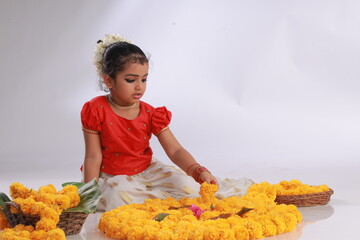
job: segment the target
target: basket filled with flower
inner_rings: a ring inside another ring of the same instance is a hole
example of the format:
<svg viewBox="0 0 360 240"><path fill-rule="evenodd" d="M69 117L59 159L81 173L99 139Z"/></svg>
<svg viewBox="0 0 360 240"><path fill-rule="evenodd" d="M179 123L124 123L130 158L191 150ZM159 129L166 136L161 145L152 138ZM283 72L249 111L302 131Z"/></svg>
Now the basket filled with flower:
<svg viewBox="0 0 360 240"><path fill-rule="evenodd" d="M298 207L304 207L313 206L326 205L330 201L331 195L335 192L326 185L310 186L312 185L304 184L298 180L292 180L290 181L282 181L274 186L276 190L276 197L275 201L279 204L292 204Z"/></svg>
<svg viewBox="0 0 360 240"><path fill-rule="evenodd" d="M89 213L94 213L101 195L99 187L95 180L88 183L72 182L62 184L63 188L59 191L51 184L40 187L37 191L30 189L19 183L13 183L10 187L10 193L12 200L3 193L0 194L0 218L5 218L8 226L0 235L0 239L9 239L5 236L25 236L31 239L46 239L50 234L54 235L52 239L65 239L65 235L71 235L78 234L81 230L84 223Z"/></svg>

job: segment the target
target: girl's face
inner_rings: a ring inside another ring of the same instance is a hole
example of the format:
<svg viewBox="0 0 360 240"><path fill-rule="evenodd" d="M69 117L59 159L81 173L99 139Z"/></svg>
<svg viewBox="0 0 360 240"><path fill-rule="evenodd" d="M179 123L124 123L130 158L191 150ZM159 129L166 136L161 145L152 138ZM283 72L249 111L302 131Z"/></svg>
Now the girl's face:
<svg viewBox="0 0 360 240"><path fill-rule="evenodd" d="M131 105L139 101L144 94L146 89L146 84L148 73L149 67L147 63L143 64L137 63L129 63L127 67L124 71L117 73L115 80L109 77L110 76L105 76L104 81L107 86L110 90L111 95L115 100L118 105L124 106Z"/></svg>

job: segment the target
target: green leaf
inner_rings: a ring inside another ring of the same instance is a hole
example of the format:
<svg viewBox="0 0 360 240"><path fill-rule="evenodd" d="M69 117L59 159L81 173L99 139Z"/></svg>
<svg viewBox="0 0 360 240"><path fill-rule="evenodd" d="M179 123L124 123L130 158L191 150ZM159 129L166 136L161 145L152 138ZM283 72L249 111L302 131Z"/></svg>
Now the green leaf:
<svg viewBox="0 0 360 240"><path fill-rule="evenodd" d="M253 208L249 208L243 207L240 211L236 213L237 215L242 216L249 211L253 210Z"/></svg>
<svg viewBox="0 0 360 240"><path fill-rule="evenodd" d="M0 210L2 211L6 218L9 224L11 223L11 220L9 216L10 212L7 208L6 204L4 203L6 202L10 202L6 200L8 200L8 199L7 195L3 193L0 193Z"/></svg>
<svg viewBox="0 0 360 240"><path fill-rule="evenodd" d="M153 220L161 222L159 221L161 221L167 216L171 214L163 213L161 213L157 215L153 218Z"/></svg>
<svg viewBox="0 0 360 240"><path fill-rule="evenodd" d="M2 210L4 212L5 209L7 209L5 203L5 202L0 196L0 210Z"/></svg>
<svg viewBox="0 0 360 240"><path fill-rule="evenodd" d="M78 186L78 192L80 196L80 201L79 205L73 208L65 210L65 212L78 212L91 213L95 213L97 208L97 206L101 196L101 192L97 182L96 183L95 179L91 181L85 184L86 183L74 182L64 183L63 186L69 185L73 185Z"/></svg>
<svg viewBox="0 0 360 240"><path fill-rule="evenodd" d="M0 193L0 198L2 198L4 202L10 202L11 200L10 199L5 193L1 192Z"/></svg>
<svg viewBox="0 0 360 240"><path fill-rule="evenodd" d="M0 193L0 209L5 215L5 213L7 209L5 202L9 202L11 201L5 193L1 192Z"/></svg>

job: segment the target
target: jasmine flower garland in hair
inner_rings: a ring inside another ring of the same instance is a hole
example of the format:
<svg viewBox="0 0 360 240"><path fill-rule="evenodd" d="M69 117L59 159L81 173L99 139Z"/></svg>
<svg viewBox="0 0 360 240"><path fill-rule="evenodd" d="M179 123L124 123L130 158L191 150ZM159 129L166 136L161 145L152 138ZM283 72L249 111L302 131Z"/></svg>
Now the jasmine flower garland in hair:
<svg viewBox="0 0 360 240"><path fill-rule="evenodd" d="M117 34L106 34L103 39L98 40L94 50L94 57L93 61L96 67L98 75L101 76L101 71L103 63L103 56L106 49L106 48L115 43L120 42L122 42L133 43L122 36L123 35Z"/></svg>

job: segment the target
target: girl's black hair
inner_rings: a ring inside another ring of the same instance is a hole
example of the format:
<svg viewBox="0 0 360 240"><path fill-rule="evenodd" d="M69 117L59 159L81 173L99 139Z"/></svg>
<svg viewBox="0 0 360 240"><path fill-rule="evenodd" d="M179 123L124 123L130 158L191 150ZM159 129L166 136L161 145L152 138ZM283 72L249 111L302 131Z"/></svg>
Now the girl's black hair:
<svg viewBox="0 0 360 240"><path fill-rule="evenodd" d="M133 44L126 42L118 42L109 46L105 51L103 57L103 61L101 72L108 75L115 80L117 73L123 71L128 63L137 63L144 64L149 62L148 58L142 50L137 46Z"/></svg>

